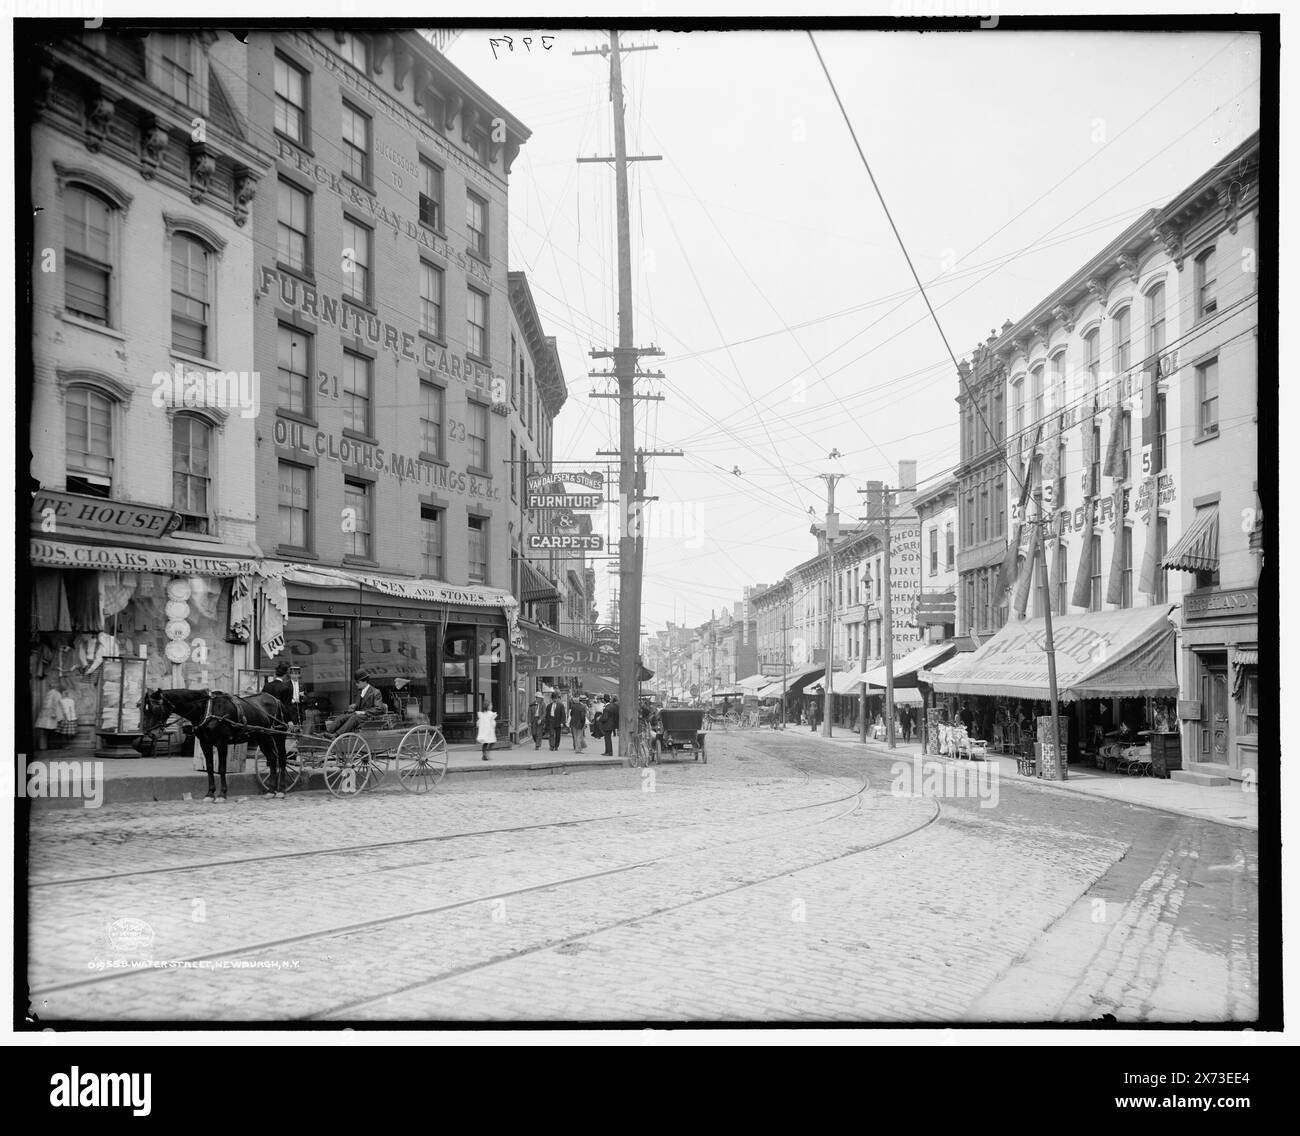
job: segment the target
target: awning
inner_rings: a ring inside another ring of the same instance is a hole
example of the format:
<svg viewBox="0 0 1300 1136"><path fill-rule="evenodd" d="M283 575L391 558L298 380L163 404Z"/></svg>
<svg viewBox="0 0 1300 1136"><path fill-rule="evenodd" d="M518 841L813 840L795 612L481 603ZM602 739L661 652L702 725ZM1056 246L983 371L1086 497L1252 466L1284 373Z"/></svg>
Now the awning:
<svg viewBox="0 0 1300 1136"><path fill-rule="evenodd" d="M747 677L738 681L736 685L741 688L749 692L754 692L760 690L764 687L771 684L772 680L771 675L756 674Z"/></svg>
<svg viewBox="0 0 1300 1136"><path fill-rule="evenodd" d="M933 624L956 624L956 592L948 592L923 592L918 595L916 604L915 621L918 626Z"/></svg>
<svg viewBox="0 0 1300 1136"><path fill-rule="evenodd" d="M1257 667L1259 662L1259 652L1257 648L1250 649L1234 648L1232 655L1232 689L1234 697L1239 697L1245 678L1245 668L1250 667Z"/></svg>
<svg viewBox="0 0 1300 1136"><path fill-rule="evenodd" d="M925 645L914 650L893 663L893 683L895 687L916 685L918 670L930 666L956 650L956 644L950 640L941 643ZM886 675L884 666L879 666L866 673L865 680L869 686L886 687Z"/></svg>
<svg viewBox="0 0 1300 1136"><path fill-rule="evenodd" d="M1162 561L1162 568L1192 572L1205 571L1209 572L1216 571L1219 565L1218 540L1219 526L1218 508L1212 508L1204 511L1176 544L1166 555Z"/></svg>
<svg viewBox="0 0 1300 1136"><path fill-rule="evenodd" d="M1062 701L1114 697L1176 697L1179 689L1175 668L1174 629L1168 620L1169 604L1154 607L1053 617L1053 630L1058 696ZM936 692L1041 699L1049 698L1044 620L1029 620L1008 624L974 653L957 658L937 672L932 672Z"/></svg>
<svg viewBox="0 0 1300 1136"><path fill-rule="evenodd" d="M521 559L520 597L524 602L535 603L556 603L561 600L556 586L550 581L526 559Z"/></svg>
<svg viewBox="0 0 1300 1136"><path fill-rule="evenodd" d="M832 677L832 685L833 693L837 695L856 694L863 678L862 672L856 669L851 671L835 673Z"/></svg>
<svg viewBox="0 0 1300 1136"><path fill-rule="evenodd" d="M802 687L817 676L824 676L825 668L821 666L799 670L792 670L784 679L784 689L787 693L800 691ZM783 680L779 678L759 690L757 695L761 698L780 698L783 690Z"/></svg>

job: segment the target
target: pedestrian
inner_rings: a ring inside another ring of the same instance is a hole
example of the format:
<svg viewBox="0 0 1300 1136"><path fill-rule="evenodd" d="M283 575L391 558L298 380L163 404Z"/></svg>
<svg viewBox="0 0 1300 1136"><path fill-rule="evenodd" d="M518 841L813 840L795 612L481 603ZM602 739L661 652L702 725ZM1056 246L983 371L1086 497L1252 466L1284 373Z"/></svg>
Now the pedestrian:
<svg viewBox="0 0 1300 1136"><path fill-rule="evenodd" d="M619 727L619 706L617 698L608 697L600 718L602 733L605 743L604 756L614 756L612 750L612 739Z"/></svg>
<svg viewBox="0 0 1300 1136"><path fill-rule="evenodd" d="M974 716L968 703L963 703L961 709L959 717L969 737L973 728Z"/></svg>
<svg viewBox="0 0 1300 1136"><path fill-rule="evenodd" d="M553 752L558 750L561 733L565 715L565 709L559 698L558 692L552 692L550 703L546 706L545 717L545 732L549 742L549 748Z"/></svg>
<svg viewBox="0 0 1300 1136"><path fill-rule="evenodd" d="M490 702L477 714L477 740L482 746L482 760L489 761L488 751L494 745L496 738L496 727L497 713L492 710Z"/></svg>
<svg viewBox="0 0 1300 1136"><path fill-rule="evenodd" d="M900 709L899 717L904 742L910 742L912 729L912 714L911 709L905 706Z"/></svg>
<svg viewBox="0 0 1300 1136"><path fill-rule="evenodd" d="M579 699L572 699L569 708L569 715L570 725L573 741L574 752L584 752L586 748L585 732L587 716L587 710L584 704Z"/></svg>
<svg viewBox="0 0 1300 1136"><path fill-rule="evenodd" d="M542 699L542 695L538 693L534 695L530 710L529 726L531 735L535 743L535 750L539 750L544 734L544 717Z"/></svg>

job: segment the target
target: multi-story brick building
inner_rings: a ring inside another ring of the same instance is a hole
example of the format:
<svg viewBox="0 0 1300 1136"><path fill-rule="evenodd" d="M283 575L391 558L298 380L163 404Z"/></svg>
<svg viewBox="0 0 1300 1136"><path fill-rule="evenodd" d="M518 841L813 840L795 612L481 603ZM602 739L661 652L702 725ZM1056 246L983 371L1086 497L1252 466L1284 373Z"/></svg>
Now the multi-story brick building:
<svg viewBox="0 0 1300 1136"><path fill-rule="evenodd" d="M958 493L959 483L955 473L932 479L918 487L911 503L917 514L920 537L920 586L916 603L916 624L924 641L934 643L953 638L956 626L956 594L959 579L956 564L957 528L959 522Z"/></svg>
<svg viewBox="0 0 1300 1136"><path fill-rule="evenodd" d="M288 564L288 651L304 665L304 681L328 711L348 700L354 668L368 668L383 690L404 678L403 703L442 726L450 739L472 735L475 711L491 705L505 737L512 714L509 651L517 608L511 575L510 433L520 422L520 406L512 404L507 242L507 174L528 130L419 36L409 32L346 32L323 29L252 33L248 38L248 112L253 135L276 159L253 224L253 357L266 382L256 461L259 495L258 540L266 553ZM530 397L523 409L534 430L542 425Z"/></svg>
<svg viewBox="0 0 1300 1136"><path fill-rule="evenodd" d="M271 158L248 117L244 47L228 34L184 31L139 35L90 30L47 42L18 64L31 71L20 89L34 92L30 201L36 254L32 278L31 475L35 483L31 547L32 716L20 715L20 737L35 723L37 745L58 742L115 753L139 726L138 702L144 687L233 687L254 661L252 612L236 598L259 569L254 470L258 434L264 429L248 325L256 255L249 203L268 186Z"/></svg>

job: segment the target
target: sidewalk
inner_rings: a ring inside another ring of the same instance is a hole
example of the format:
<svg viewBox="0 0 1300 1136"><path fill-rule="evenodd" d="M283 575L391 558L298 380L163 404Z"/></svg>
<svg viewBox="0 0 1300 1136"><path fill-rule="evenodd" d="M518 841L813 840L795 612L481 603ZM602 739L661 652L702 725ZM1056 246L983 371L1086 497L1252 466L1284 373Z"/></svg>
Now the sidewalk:
<svg viewBox="0 0 1300 1136"><path fill-rule="evenodd" d="M207 790L206 773L194 770L191 756L99 760L91 756L59 756L57 751L43 751L28 760L51 764L74 762L80 769L78 777L103 776L102 803L109 803L203 799ZM490 751L489 761L482 761L481 747L473 743L448 746L449 760L445 779L464 776L552 775L574 769L623 767L623 758L604 758L601 746L589 743L585 752L575 754L567 737L553 754L546 746L536 751L530 743ZM250 757L243 772L226 774L229 797L260 795L262 791ZM39 798L45 805L81 807L89 793L65 790L67 796L44 795ZM293 792L326 788L320 769L305 770ZM395 765L391 758L382 785L398 787ZM218 766L214 757L214 779Z"/></svg>
<svg viewBox="0 0 1300 1136"><path fill-rule="evenodd" d="M1049 792L1072 792L1197 818L1231 826L1258 830L1258 793L1244 790L1242 782L1224 786L1203 786L1147 777L1130 777L1076 764L1069 767L1067 781L1059 782L1020 776L1014 757L990 754L987 759L998 764L1001 780ZM910 763L922 753L919 742L900 743L891 751L885 742L868 741L864 746L849 728L836 726L833 738L826 739L808 729L791 728L788 732L805 735L827 744L866 749L879 756L888 756ZM928 756L924 760L961 764L957 759Z"/></svg>

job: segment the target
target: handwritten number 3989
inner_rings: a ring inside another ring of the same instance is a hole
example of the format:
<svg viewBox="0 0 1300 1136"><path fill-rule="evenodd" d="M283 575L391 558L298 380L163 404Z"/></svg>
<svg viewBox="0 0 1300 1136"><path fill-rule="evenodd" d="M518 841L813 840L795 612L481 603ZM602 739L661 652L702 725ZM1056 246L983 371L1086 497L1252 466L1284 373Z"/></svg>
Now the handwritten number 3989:
<svg viewBox="0 0 1300 1136"><path fill-rule="evenodd" d="M497 49L497 44L504 44L510 53L513 53L513 37L507 36L489 38L489 43L495 59L500 58ZM552 47L553 35L542 35L540 39L543 50L550 51ZM533 36L521 37L521 41L527 51L531 53L531 45L533 41Z"/></svg>

